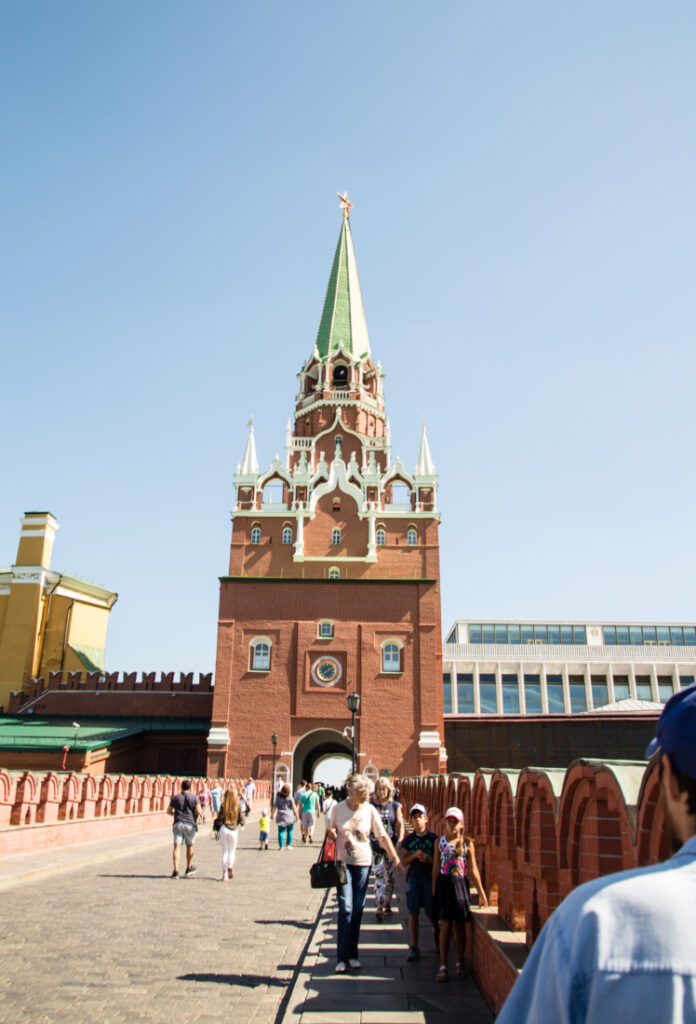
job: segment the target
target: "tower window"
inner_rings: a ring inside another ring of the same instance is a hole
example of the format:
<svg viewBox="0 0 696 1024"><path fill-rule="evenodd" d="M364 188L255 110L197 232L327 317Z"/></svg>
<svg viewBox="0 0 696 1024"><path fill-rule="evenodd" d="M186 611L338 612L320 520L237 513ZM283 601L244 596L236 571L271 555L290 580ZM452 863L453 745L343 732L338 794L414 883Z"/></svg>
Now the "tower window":
<svg viewBox="0 0 696 1024"><path fill-rule="evenodd" d="M408 529L407 536L407 542L409 546L413 546L417 545L417 533L416 528L412 527Z"/></svg>
<svg viewBox="0 0 696 1024"><path fill-rule="evenodd" d="M386 530L382 527L378 527L376 534L376 542L378 546L384 546L386 542Z"/></svg>
<svg viewBox="0 0 696 1024"><path fill-rule="evenodd" d="M401 659L401 650L399 645L392 641L385 641L382 646L382 672L402 672Z"/></svg>
<svg viewBox="0 0 696 1024"><path fill-rule="evenodd" d="M341 545L341 528L334 528L332 531L332 537L331 541L332 545Z"/></svg>
<svg viewBox="0 0 696 1024"><path fill-rule="evenodd" d="M254 671L261 671L268 672L270 669L270 663L271 641L265 637L257 637L250 642L251 654L251 669Z"/></svg>
<svg viewBox="0 0 696 1024"><path fill-rule="evenodd" d="M251 530L250 541L251 539L251 544L259 544L261 540L261 530L260 526L254 525Z"/></svg>
<svg viewBox="0 0 696 1024"><path fill-rule="evenodd" d="M292 544L292 531L291 526L285 525L282 530L282 544L287 545Z"/></svg>
<svg viewBox="0 0 696 1024"><path fill-rule="evenodd" d="M336 567L331 567L328 572L328 580L336 580L340 579L340 570Z"/></svg>
<svg viewBox="0 0 696 1024"><path fill-rule="evenodd" d="M321 638L333 638L334 633L333 622L329 620L321 620L318 625L318 636Z"/></svg>

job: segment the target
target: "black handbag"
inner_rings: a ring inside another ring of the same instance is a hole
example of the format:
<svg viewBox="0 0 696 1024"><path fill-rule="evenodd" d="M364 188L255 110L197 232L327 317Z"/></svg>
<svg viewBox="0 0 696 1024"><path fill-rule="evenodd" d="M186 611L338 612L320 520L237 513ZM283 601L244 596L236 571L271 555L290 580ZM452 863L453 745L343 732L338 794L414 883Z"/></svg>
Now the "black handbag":
<svg viewBox="0 0 696 1024"><path fill-rule="evenodd" d="M344 862L336 859L335 841L327 836L324 840L318 860L310 868L310 877L311 887L315 889L323 889L341 886L347 882L347 872Z"/></svg>

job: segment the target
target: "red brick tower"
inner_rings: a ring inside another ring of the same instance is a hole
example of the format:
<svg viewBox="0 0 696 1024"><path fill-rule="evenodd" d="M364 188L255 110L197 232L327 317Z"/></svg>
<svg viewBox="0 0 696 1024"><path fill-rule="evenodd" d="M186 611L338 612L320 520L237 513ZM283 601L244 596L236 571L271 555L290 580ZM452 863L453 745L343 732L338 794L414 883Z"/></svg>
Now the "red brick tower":
<svg viewBox="0 0 696 1024"><path fill-rule="evenodd" d="M270 776L273 753L271 734L278 733L278 776L307 777L324 755L351 753L347 695L357 691L361 699L355 738L358 767L371 773L386 769L398 774L436 773L440 768L443 742L437 481L424 428L415 473L408 473L400 459L392 459L389 426L385 412L382 368L372 360L350 228L347 200L314 351L300 370L293 427L288 423L284 462L276 457L265 473L259 473L252 423L245 453L237 472L229 574L221 579L217 658L212 723L208 741L208 765L210 774Z"/></svg>

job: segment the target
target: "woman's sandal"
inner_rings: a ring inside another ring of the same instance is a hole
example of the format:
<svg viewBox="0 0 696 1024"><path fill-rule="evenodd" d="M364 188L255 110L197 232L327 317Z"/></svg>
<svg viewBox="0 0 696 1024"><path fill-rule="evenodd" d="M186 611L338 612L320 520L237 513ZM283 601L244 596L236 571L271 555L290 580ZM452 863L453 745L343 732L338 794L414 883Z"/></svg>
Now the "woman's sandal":
<svg viewBox="0 0 696 1024"><path fill-rule="evenodd" d="M436 981L440 982L444 982L448 980L448 971L447 966L441 965L437 973L436 977Z"/></svg>

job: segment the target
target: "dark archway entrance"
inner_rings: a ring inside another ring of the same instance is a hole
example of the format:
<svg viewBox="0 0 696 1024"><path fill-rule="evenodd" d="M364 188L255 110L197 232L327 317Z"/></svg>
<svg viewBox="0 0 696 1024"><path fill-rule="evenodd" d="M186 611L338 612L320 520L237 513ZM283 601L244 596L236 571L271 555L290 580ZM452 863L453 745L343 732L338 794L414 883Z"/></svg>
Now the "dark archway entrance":
<svg viewBox="0 0 696 1024"><path fill-rule="evenodd" d="M312 780L315 766L321 760L331 755L346 755L350 758L352 749L350 741L338 731L329 729L318 729L306 734L296 745L293 758L293 785L295 789L302 779Z"/></svg>

